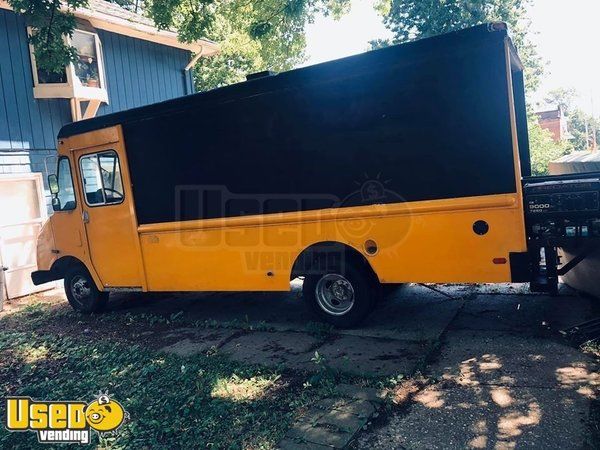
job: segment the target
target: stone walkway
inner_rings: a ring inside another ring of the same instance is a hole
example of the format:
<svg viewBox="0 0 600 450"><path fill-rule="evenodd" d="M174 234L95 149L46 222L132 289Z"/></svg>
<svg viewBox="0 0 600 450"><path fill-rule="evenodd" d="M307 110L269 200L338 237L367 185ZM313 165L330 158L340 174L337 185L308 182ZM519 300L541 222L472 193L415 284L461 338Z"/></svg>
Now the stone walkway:
<svg viewBox="0 0 600 450"><path fill-rule="evenodd" d="M376 412L383 400L384 394L373 389L344 384L337 387L339 397L325 399L320 401L297 421L290 429L279 445L280 450L304 450L334 448L345 448L351 441L355 435L365 427L369 420Z"/></svg>
<svg viewBox="0 0 600 450"><path fill-rule="evenodd" d="M163 350L184 356L213 349L227 354L233 360L304 371L317 371L322 368L313 361L317 351L322 363L334 370L358 376L409 376L418 370L425 373L427 382L417 387L410 385L406 397L393 399L397 404L383 425L371 430L361 431L379 405L373 393L362 392L363 399L339 397L324 400L299 420L281 443L282 449L343 448L353 441L354 448L411 448L416 449L457 448L550 448L575 449L589 446L590 408L600 386L600 376L595 362L559 338L557 331L598 315L599 305L563 287L562 296L554 298L526 293L523 285L437 286L443 294L420 286L408 286L380 305L361 329L319 334L306 331L307 318L298 306L298 292L293 292L282 304L270 303L270 294L263 301L237 308L246 294L236 294L220 300L233 303L211 314L211 318L244 320L250 324L266 326L273 331L257 331L184 329L174 335L165 337ZM206 310L190 301L186 314L203 318Z"/></svg>
<svg viewBox="0 0 600 450"><path fill-rule="evenodd" d="M450 322L464 303L464 298L475 288L460 288L449 297L419 286L403 290L404 307L411 313L399 315L392 312L397 306L393 298L382 304L369 320L370 325L354 330L323 331L312 333L291 324L271 321L266 324L273 331L245 331L237 329L211 329L183 328L154 340L166 344L159 350L184 357L211 351L219 351L236 361L305 372L317 372L325 369L357 376L387 376L410 375L422 364ZM303 450L333 448L345 448L365 426L381 405L383 394L374 389L350 385L341 385L336 388L338 396L321 400L293 425L279 445L282 450ZM398 320L391 326L381 319L389 314ZM418 308L419 303L423 303L423 297L427 298L426 308ZM256 322L256 327L265 326L263 322Z"/></svg>
<svg viewBox="0 0 600 450"><path fill-rule="evenodd" d="M268 328L272 331L247 331L223 328L210 329L194 328L183 328L160 337L159 341L165 344L160 350L182 356L204 353L212 348L228 355L231 359L245 363L259 364L271 367L283 367L290 370L317 371L321 368L312 361L316 351L320 356L321 361L335 371L360 376L382 376L404 374L411 374L423 359L465 302L460 295L468 295L469 289L463 289L450 298L417 286L402 291L402 315L398 314L398 304L393 297L379 306L365 326L358 329L329 331L328 329L307 330L307 320L299 324L285 320L296 310L301 315L305 314L302 305L295 304L293 310L281 315L279 321L253 322L249 319L244 323L254 324L256 328ZM186 319L194 320L194 311L186 311ZM252 312L252 306L246 305L243 311ZM237 318L234 314L229 322ZM396 322L388 322L390 317ZM216 325L224 322L216 320Z"/></svg>

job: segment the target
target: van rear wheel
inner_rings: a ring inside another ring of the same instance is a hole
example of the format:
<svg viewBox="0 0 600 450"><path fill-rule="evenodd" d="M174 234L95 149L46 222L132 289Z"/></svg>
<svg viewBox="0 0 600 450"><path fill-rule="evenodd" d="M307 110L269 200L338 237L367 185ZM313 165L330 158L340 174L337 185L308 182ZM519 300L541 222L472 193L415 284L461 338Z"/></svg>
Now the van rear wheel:
<svg viewBox="0 0 600 450"><path fill-rule="evenodd" d="M75 267L68 271L64 279L64 286L66 295L69 302L73 309L82 313L87 314L99 312L103 310L107 305L109 294L108 292L102 292L98 290L89 272L84 267Z"/></svg>
<svg viewBox="0 0 600 450"><path fill-rule="evenodd" d="M357 325L370 313L377 297L378 288L371 275L367 271L352 264L346 264L344 268L339 268L320 274L305 276L303 288L303 297L309 309L319 319L340 328L349 328Z"/></svg>

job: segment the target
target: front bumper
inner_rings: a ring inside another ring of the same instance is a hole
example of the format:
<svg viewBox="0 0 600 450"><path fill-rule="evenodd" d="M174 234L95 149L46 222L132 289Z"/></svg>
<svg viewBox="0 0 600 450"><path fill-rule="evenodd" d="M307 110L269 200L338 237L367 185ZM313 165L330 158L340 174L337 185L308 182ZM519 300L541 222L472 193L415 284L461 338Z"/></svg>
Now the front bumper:
<svg viewBox="0 0 600 450"><path fill-rule="evenodd" d="M54 271L50 270L40 270L32 272L31 277L33 284L37 286L38 285L57 280L63 278Z"/></svg>

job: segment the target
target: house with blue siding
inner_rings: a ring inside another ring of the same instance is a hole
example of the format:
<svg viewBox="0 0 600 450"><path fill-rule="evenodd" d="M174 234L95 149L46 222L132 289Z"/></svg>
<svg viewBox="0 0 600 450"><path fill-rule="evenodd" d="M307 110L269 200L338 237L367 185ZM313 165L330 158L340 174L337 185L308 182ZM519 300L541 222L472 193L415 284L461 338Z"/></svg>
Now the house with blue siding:
<svg viewBox="0 0 600 450"><path fill-rule="evenodd" d="M45 175L56 167L56 136L61 127L67 123L192 94L194 90L191 68L202 57L209 57L219 52L218 44L204 39L189 43L180 42L175 32L157 29L150 19L103 0L89 0L88 5L74 11L77 24L74 34L66 39L77 50L77 59L58 74L45 72L37 69L33 50L28 41L29 30L23 17L13 11L5 0L0 1L0 268L0 311L2 296L15 297L29 293L33 288L28 277L35 264L35 243L37 231L51 210Z"/></svg>
<svg viewBox="0 0 600 450"><path fill-rule="evenodd" d="M55 152L55 140L59 129L66 123L161 101L193 93L194 89L190 63L199 56L206 57L218 53L218 45L205 39L192 43L180 43L175 32L156 29L151 20L103 0L90 0L88 6L75 11L78 26L71 40L79 55L78 61L66 68L64 75L44 74L36 69L33 53L28 43L28 29L23 17L13 12L4 0L0 0L0 173L45 172L44 159Z"/></svg>

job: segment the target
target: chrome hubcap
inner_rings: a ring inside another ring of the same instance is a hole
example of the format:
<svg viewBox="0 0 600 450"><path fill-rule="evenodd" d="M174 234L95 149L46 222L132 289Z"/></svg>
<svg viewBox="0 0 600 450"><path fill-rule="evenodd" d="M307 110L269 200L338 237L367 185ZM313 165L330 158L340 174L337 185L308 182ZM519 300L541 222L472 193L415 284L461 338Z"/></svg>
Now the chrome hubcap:
<svg viewBox="0 0 600 450"><path fill-rule="evenodd" d="M78 275L72 279L71 284L71 291L74 297L78 302L82 302L86 300L91 294L91 288L89 284L87 279L82 276Z"/></svg>
<svg viewBox="0 0 600 450"><path fill-rule="evenodd" d="M354 306L354 290L350 282L344 276L337 274L326 274L318 282L316 286L316 295L319 306L328 314L339 316L346 314Z"/></svg>

